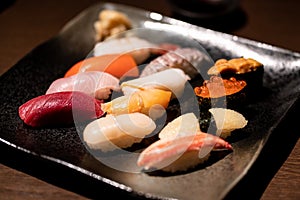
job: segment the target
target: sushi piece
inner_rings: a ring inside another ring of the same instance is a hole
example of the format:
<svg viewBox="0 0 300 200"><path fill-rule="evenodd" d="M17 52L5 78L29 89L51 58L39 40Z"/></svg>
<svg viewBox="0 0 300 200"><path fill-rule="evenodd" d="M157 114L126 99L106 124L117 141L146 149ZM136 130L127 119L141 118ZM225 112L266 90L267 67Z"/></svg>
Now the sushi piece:
<svg viewBox="0 0 300 200"><path fill-rule="evenodd" d="M212 76L216 75L220 75L224 78L227 78L234 77L238 80L243 80L247 82L247 90L249 87L249 91L254 91L255 90L257 91L262 86L263 82L263 78L264 68L263 64L251 58L246 58L240 57L242 58L235 58L228 60L224 59L220 59L216 61L214 65L207 71L208 75Z"/></svg>
<svg viewBox="0 0 300 200"><path fill-rule="evenodd" d="M193 79L197 76L199 76L201 71L205 71L207 67L212 65L213 64L212 60L205 54L197 49L193 48L178 48L177 50L171 51L160 56L155 59L148 64L141 73L140 77L142 77L147 76L160 71L171 68L179 68L184 71L187 75Z"/></svg>
<svg viewBox="0 0 300 200"><path fill-rule="evenodd" d="M131 146L135 143L141 142L144 137L152 132L156 127L156 126L153 120L147 116L141 113L129 113L131 114L113 115L106 115L106 116L93 121L86 126L83 133L83 139L90 149L99 150L104 152L111 151L121 148L126 148Z"/></svg>
<svg viewBox="0 0 300 200"><path fill-rule="evenodd" d="M68 77L74 75L78 73L89 71L99 71L108 73L120 79L120 78L125 77L138 77L139 75L139 70L135 61L131 55L127 54L107 54L109 55L105 55L90 57L80 61L75 64L65 73L64 77Z"/></svg>
<svg viewBox="0 0 300 200"><path fill-rule="evenodd" d="M75 118L80 122L84 122L93 119L101 117L104 113L101 109L101 105L103 101L98 100L84 93L80 92L58 92L60 93L55 93L43 95L34 98L21 105L18 110L19 112L19 116L24 122L26 124L33 127L58 126L70 125L74 123L74 119L73 114L79 115Z"/></svg>
<svg viewBox="0 0 300 200"><path fill-rule="evenodd" d="M157 45L149 42L149 41L133 36L128 37L118 38L114 38L103 41L96 44L93 50L93 55L96 56L101 56L107 54L125 54L123 53L129 54L132 56L137 64L140 64L150 57L152 48L157 48Z"/></svg>
<svg viewBox="0 0 300 200"><path fill-rule="evenodd" d="M148 89L137 91L131 95L127 95L116 98L111 101L104 104L102 106L103 111L109 114L115 114L115 115L128 113L139 112L147 115L154 119L158 118L163 115L169 103L172 94L170 91L166 91L158 89L153 89Z"/></svg>
<svg viewBox="0 0 300 200"><path fill-rule="evenodd" d="M230 144L222 139L216 136L201 132L199 132L194 135L189 135L180 137L172 138L161 139L153 143L144 150L142 152L139 156L137 163L138 166L142 167L146 170L160 170L173 173L179 171L185 171L192 168L201 163L205 162L208 158L211 150L220 150L224 149L229 150L233 150Z"/></svg>
<svg viewBox="0 0 300 200"><path fill-rule="evenodd" d="M228 79L224 79L218 76L213 76L208 80L204 81L202 86L198 86L193 89L198 99L199 104L201 109L208 109L212 107L226 107L238 108L246 102L246 95L243 89L246 87L247 83L242 80L237 80L232 77Z"/></svg>
<svg viewBox="0 0 300 200"><path fill-rule="evenodd" d="M236 111L230 109L220 108L212 108L208 110L212 115L216 124L217 130L217 134L224 139L231 135L231 132L237 129L241 129L245 127L246 126L248 122L243 115Z"/></svg>
<svg viewBox="0 0 300 200"><path fill-rule="evenodd" d="M151 53L155 54L156 55L162 55L168 53L170 51L175 51L177 49L182 48L178 45L173 43L159 43L161 44L157 44L157 48L155 48L151 49Z"/></svg>
<svg viewBox="0 0 300 200"><path fill-rule="evenodd" d="M204 98L216 98L224 96L231 95L240 91L248 84L244 81L238 81L234 78L230 78L229 80L223 79L222 78L217 76L212 76L209 81L204 81L203 86L197 87L194 90L197 96L200 96Z"/></svg>
<svg viewBox="0 0 300 200"><path fill-rule="evenodd" d="M172 93L172 98L177 97L177 98L181 96L184 90L186 82L191 79L180 69L174 68L171 68L145 77L133 79L125 82L121 83L121 89L122 91L125 95L129 95L136 91L141 90L152 88L164 90L173 92Z"/></svg>
<svg viewBox="0 0 300 200"><path fill-rule="evenodd" d="M101 41L112 35L117 34L132 28L132 24L130 20L127 15L121 12L114 10L105 9L100 12L99 11L98 19L94 24L94 28L96 32L96 41Z"/></svg>
<svg viewBox="0 0 300 200"><path fill-rule="evenodd" d="M198 120L194 113L187 113L182 115L181 115L170 122L160 131L158 136L160 139L173 138L177 137L190 135L194 135L200 131L200 127L198 121Z"/></svg>
<svg viewBox="0 0 300 200"><path fill-rule="evenodd" d="M46 94L57 93L57 92L68 91L79 91L87 94L93 96L98 99L108 99L110 96L112 90L116 90L114 91L120 90L119 85L119 79L107 73L103 72L93 71L89 71L91 72L86 72L77 74L69 77L64 78L60 78L54 81L50 86L46 92Z"/></svg>

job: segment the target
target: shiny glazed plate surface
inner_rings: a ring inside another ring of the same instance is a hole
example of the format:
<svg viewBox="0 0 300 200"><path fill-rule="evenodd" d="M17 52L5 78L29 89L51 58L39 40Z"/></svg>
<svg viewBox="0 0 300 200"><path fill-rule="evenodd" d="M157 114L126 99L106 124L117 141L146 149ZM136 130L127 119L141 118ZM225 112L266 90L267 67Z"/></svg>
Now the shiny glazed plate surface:
<svg viewBox="0 0 300 200"><path fill-rule="evenodd" d="M278 125L299 97L300 72L300 54L265 44L209 30L170 18L135 8L117 4L99 3L87 9L69 22L57 36L35 48L0 78L1 99L0 126L1 130L0 141L13 147L34 155L74 169L116 189L125 191L130 195L150 198L167 199L171 198L180 199L198 199L201 195L202 199L222 199L238 182L248 171L266 143L269 136ZM258 95L258 102L247 106L249 125L240 133L244 136L236 141L232 141L234 151L222 158L204 167L186 173L173 175L151 175L143 173L128 173L115 170L106 166L94 158L85 148L76 131L75 127L68 128L34 129L26 127L18 116L18 107L28 100L45 93L50 84L56 79L63 76L70 66L87 56L95 45L93 24L102 9L115 9L127 14L132 21L134 27L146 28L153 30L163 30L172 33L177 33L196 40L203 46L214 60L221 58L246 57L251 57L260 61L265 67L263 86L266 92Z"/></svg>

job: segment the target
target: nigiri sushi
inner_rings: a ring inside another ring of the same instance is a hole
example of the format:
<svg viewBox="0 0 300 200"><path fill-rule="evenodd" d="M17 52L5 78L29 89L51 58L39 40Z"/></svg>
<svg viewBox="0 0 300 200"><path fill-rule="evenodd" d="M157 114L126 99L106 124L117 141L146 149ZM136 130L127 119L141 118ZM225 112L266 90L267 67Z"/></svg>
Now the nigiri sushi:
<svg viewBox="0 0 300 200"><path fill-rule="evenodd" d="M107 73L103 72L93 71L89 71L91 72L85 72L81 73L68 77L64 78L60 78L54 81L50 86L46 92L46 94L57 93L57 92L68 91L79 91L87 94L93 96L98 99L108 99L110 95L112 90L119 90L119 79Z"/></svg>
<svg viewBox="0 0 300 200"><path fill-rule="evenodd" d="M212 65L214 63L213 62L207 55L195 48L178 48L177 50L171 51L160 56L155 59L148 64L141 73L140 77L142 77L147 76L160 71L171 68L179 68L183 70L189 77L193 78L200 74L200 72L201 72L205 71L207 67Z"/></svg>
<svg viewBox="0 0 300 200"><path fill-rule="evenodd" d="M231 132L237 129L241 129L245 127L246 126L248 122L242 114L234 110L222 108L212 108L208 110L212 115L216 124L217 132L217 133L220 137L225 138L231 135Z"/></svg>
<svg viewBox="0 0 300 200"><path fill-rule="evenodd" d="M216 136L207 133L199 132L194 135L190 135L172 138L161 139L153 143L144 150L142 152L139 156L137 163L138 166L142 167L146 170L160 170L170 172L185 171L207 160L209 156L210 150L222 149L233 150L230 144L222 139Z"/></svg>
<svg viewBox="0 0 300 200"><path fill-rule="evenodd" d="M42 95L34 98L21 105L18 110L20 118L28 125L34 127L57 126L61 126L70 125L74 123L74 119L73 114L77 116L75 120L79 120L80 122L84 122L90 120L101 117L104 113L101 109L101 104L104 102L94 98L84 93L80 92L59 92L50 94Z"/></svg>
<svg viewBox="0 0 300 200"><path fill-rule="evenodd" d="M216 61L214 65L208 70L207 74L211 76L219 75L219 74L224 78L228 78L233 77L237 79L238 80L243 80L247 82L247 87L248 93L252 93L256 96L258 91L261 87L263 84L263 78L264 68L263 64L252 58L246 58L240 57L242 58L235 58L228 60L224 59L220 59Z"/></svg>
<svg viewBox="0 0 300 200"><path fill-rule="evenodd" d="M138 65L144 62L151 54L151 49L157 47L157 45L145 40L138 37L132 36L127 36L129 37L119 38L112 38L98 43L94 46L93 53L94 56L99 56L107 54L122 54L124 53L132 55Z"/></svg>
<svg viewBox="0 0 300 200"><path fill-rule="evenodd" d="M160 131L158 137L161 139L169 138L173 138L183 136L190 135L194 135L200 131L200 126L197 118L195 114L193 113L188 113L181 115L170 122Z"/></svg>
<svg viewBox="0 0 300 200"><path fill-rule="evenodd" d="M159 118L165 111L169 103L172 94L170 91L166 91L158 89L154 89L150 88L150 89L141 90L129 95L122 96L114 99L102 105L102 110L110 114L123 114L128 113L139 112L145 114L149 116L153 119Z"/></svg>
<svg viewBox="0 0 300 200"><path fill-rule="evenodd" d="M64 77L68 77L81 72L92 71L99 71L108 73L114 76L119 79L123 77L138 77L139 75L139 70L135 61L131 55L127 54L105 54L105 55L89 57L76 63L65 73Z"/></svg>
<svg viewBox="0 0 300 200"><path fill-rule="evenodd" d="M156 125L152 119L145 115L141 113L129 113L131 114L113 115L106 115L106 116L93 121L86 126L83 132L83 140L85 141L89 148L96 150L100 150L104 152L111 151L120 148L126 148L131 146L135 143L141 142L144 137L152 132L156 127Z"/></svg>
<svg viewBox="0 0 300 200"><path fill-rule="evenodd" d="M170 69L165 70L145 77L133 79L122 83L121 85L121 89L122 91L125 95L129 95L136 91L143 89L154 88L163 90L170 91L173 93L172 97L180 97L182 94L184 90L186 82L191 78L185 74L181 69L174 68L170 68Z"/></svg>
<svg viewBox="0 0 300 200"><path fill-rule="evenodd" d="M229 108L238 108L246 102L246 95L244 89L247 84L244 80L237 80L233 77L228 79L224 79L218 76L213 76L208 80L204 81L202 86L198 86L193 89L198 99L199 104L202 109L205 109L218 106L219 107L223 107L227 106Z"/></svg>

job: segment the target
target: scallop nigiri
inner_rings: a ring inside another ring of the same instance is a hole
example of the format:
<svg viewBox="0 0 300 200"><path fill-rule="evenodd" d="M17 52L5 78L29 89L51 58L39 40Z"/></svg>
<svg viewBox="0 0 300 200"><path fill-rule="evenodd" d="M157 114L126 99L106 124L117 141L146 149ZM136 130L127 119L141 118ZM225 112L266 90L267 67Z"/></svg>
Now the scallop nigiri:
<svg viewBox="0 0 300 200"><path fill-rule="evenodd" d="M92 122L85 127L83 134L83 139L91 149L100 150L104 152L114 150L120 148L126 148L131 146L135 143L141 142L144 137L152 132L156 127L156 125L152 119L145 115L141 113L131 113L129 114L124 114L115 116L113 115L107 115Z"/></svg>
<svg viewBox="0 0 300 200"><path fill-rule="evenodd" d="M105 72L91 71L92 72L87 72L81 73L68 77L64 78L60 78L54 81L50 86L46 92L46 94L48 94L65 91L79 91L93 96L98 99L105 99L109 98L110 95L112 90L119 90L119 79Z"/></svg>
<svg viewBox="0 0 300 200"><path fill-rule="evenodd" d="M184 90L186 82L191 78L185 74L181 69L173 68L158 72L151 75L145 77L133 79L122 83L121 85L121 89L125 95L129 95L136 91L143 89L153 88L160 89L168 91L171 91L176 97L180 97L182 94Z"/></svg>
<svg viewBox="0 0 300 200"><path fill-rule="evenodd" d="M230 144L222 139L216 136L209 134L200 132L193 135L189 135L180 137L172 138L168 138L159 140L153 143L144 150L143 150L138 159L137 164L142 167L146 170L150 170L150 169L166 171L168 172L185 171L203 162L208 159L211 150L224 149L231 150L232 148Z"/></svg>
<svg viewBox="0 0 300 200"><path fill-rule="evenodd" d="M131 37L127 36L129 37L119 38L115 38L106 40L102 42L97 43L94 48L93 51L94 56L98 56L108 54L114 54L127 53L133 56L133 57L138 65L144 62L151 54L151 49L157 47L157 45L145 40L138 37L132 36Z"/></svg>
<svg viewBox="0 0 300 200"><path fill-rule="evenodd" d="M186 74L193 78L199 74L199 73L207 68L213 64L213 61L205 54L197 49L193 48L179 48L173 51L170 51L158 57L152 61L145 67L140 76L141 77L147 76L160 71L171 68L179 68L183 70Z"/></svg>

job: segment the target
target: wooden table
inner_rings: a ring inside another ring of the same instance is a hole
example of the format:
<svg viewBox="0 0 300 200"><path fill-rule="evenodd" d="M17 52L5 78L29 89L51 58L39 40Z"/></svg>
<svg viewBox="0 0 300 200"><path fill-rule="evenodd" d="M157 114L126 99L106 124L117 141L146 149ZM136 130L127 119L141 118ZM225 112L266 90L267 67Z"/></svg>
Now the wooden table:
<svg viewBox="0 0 300 200"><path fill-rule="evenodd" d="M0 2L1 9L0 14L0 75L6 71L34 47L55 35L72 18L85 8L100 1L93 0L79 1L69 0L51 1L25 0L7 1ZM1 144L0 175L0 199L85 199L102 197L101 188L93 188L92 180L87 180L88 184L77 183L71 172L64 169L58 169L50 163L43 161L38 161L31 156ZM290 132L285 132L287 125L283 124L279 131L282 131L282 138L270 138L272 145L267 146L263 153L248 174L233 192L229 194L228 199L238 199L248 197L252 199L300 199L300 151L299 128L289 128ZM298 10L300 6L300 1L296 0L242 0L236 16L230 17L226 21L216 22L223 26L210 26L211 24L201 24L214 29L285 48L294 51L300 52L300 15ZM156 1L126 0L121 1L114 0L113 2L119 2L157 12L173 17L180 17L174 15L167 0ZM262 161L272 163L272 167L265 168ZM196 24L201 25L200 21L190 21ZM293 122L297 123L297 119L289 118ZM60 171L59 177L53 169Z"/></svg>

